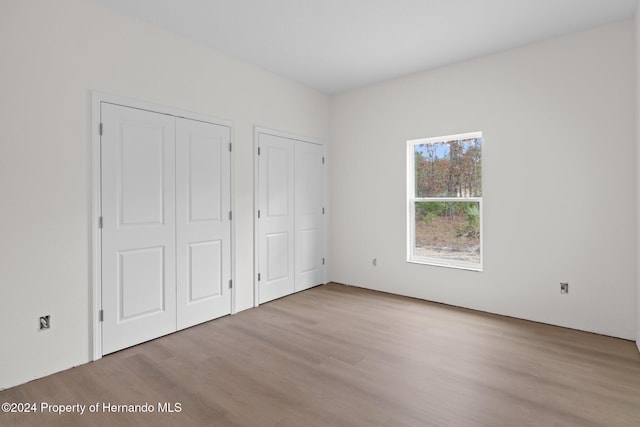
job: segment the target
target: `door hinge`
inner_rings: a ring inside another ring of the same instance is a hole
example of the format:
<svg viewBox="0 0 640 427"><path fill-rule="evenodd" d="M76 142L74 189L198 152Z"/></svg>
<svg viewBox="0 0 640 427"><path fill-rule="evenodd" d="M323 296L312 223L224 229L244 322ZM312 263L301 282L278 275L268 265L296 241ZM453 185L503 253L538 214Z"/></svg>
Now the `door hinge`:
<svg viewBox="0 0 640 427"><path fill-rule="evenodd" d="M262 154L261 153L261 150L259 146L258 148L258 155Z"/></svg>
<svg viewBox="0 0 640 427"><path fill-rule="evenodd" d="M229 211L229 220L232 220L232 211Z"/></svg>
<svg viewBox="0 0 640 427"><path fill-rule="evenodd" d="M233 287L233 283L231 278L229 281L229 289L232 289Z"/></svg>
<svg viewBox="0 0 640 427"><path fill-rule="evenodd" d="M322 258L322 264L325 265L325 258Z"/></svg>
<svg viewBox="0 0 640 427"><path fill-rule="evenodd" d="M323 155L322 160L322 164L325 164L325 158Z"/></svg>
<svg viewBox="0 0 640 427"><path fill-rule="evenodd" d="M260 210L258 210L257 215L258 219L259 218L261 217L261 213Z"/></svg>
<svg viewBox="0 0 640 427"><path fill-rule="evenodd" d="M99 124L99 135L103 135L103 124L101 121Z"/></svg>
<svg viewBox="0 0 640 427"><path fill-rule="evenodd" d="M103 227L103 217L99 217L98 224L99 228L102 229Z"/></svg>
<svg viewBox="0 0 640 427"><path fill-rule="evenodd" d="M325 213L325 209L323 206L322 211L323 216Z"/></svg>
<svg viewBox="0 0 640 427"><path fill-rule="evenodd" d="M98 314L99 314L99 321L102 322L103 322L104 316L104 311L101 309Z"/></svg>
<svg viewBox="0 0 640 427"><path fill-rule="evenodd" d="M261 275L262 274L258 273L258 281L261 281Z"/></svg>
<svg viewBox="0 0 640 427"><path fill-rule="evenodd" d="M229 152L232 152L232 144L233 143L229 142Z"/></svg>

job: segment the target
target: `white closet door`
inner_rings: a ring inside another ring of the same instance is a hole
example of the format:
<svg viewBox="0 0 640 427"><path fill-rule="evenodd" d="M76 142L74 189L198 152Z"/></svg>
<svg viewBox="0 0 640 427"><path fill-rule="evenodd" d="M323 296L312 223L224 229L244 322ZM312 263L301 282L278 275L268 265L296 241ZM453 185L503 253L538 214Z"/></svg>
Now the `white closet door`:
<svg viewBox="0 0 640 427"><path fill-rule="evenodd" d="M290 294L294 292L294 147L292 140L266 134L259 134L259 209L260 213L258 237L259 255L259 302L263 303Z"/></svg>
<svg viewBox="0 0 640 427"><path fill-rule="evenodd" d="M224 126L178 118L176 122L176 134L177 256L177 328L181 329L231 313L231 290L228 285L231 278L230 257L231 222L229 217L230 207L230 129Z"/></svg>
<svg viewBox="0 0 640 427"><path fill-rule="evenodd" d="M103 355L172 332L176 329L175 244L175 172L174 117L125 107L102 103L101 114L103 132L101 144L102 213L103 217L102 246Z"/></svg>
<svg viewBox="0 0 640 427"><path fill-rule="evenodd" d="M295 280L295 291L300 291L320 284L324 282L323 249L324 234L323 225L323 149L321 145L296 141L295 146Z"/></svg>

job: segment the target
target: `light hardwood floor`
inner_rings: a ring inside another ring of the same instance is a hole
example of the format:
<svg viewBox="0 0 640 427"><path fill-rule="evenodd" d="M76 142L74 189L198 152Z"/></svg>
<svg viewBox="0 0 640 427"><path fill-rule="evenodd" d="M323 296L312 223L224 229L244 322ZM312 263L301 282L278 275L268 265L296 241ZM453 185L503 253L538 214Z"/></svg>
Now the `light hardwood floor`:
<svg viewBox="0 0 640 427"><path fill-rule="evenodd" d="M640 356L633 342L334 284L328 284L226 317L107 356L98 361L0 392L0 402L22 402L100 405L100 413L55 415L51 413L19 414L0 413L0 425L23 426L128 426L470 426L640 426ZM103 413L103 403L120 404L152 404L155 413ZM157 403L181 403L181 412L159 414Z"/></svg>

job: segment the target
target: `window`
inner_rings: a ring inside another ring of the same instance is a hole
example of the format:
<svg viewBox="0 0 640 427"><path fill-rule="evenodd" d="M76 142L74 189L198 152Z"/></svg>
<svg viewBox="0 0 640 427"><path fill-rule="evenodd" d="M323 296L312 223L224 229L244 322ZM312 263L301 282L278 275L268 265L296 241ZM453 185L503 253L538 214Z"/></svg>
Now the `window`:
<svg viewBox="0 0 640 427"><path fill-rule="evenodd" d="M407 261L412 262L482 271L482 166L481 162L482 140L482 132L471 133L407 141L407 194L408 242Z"/></svg>

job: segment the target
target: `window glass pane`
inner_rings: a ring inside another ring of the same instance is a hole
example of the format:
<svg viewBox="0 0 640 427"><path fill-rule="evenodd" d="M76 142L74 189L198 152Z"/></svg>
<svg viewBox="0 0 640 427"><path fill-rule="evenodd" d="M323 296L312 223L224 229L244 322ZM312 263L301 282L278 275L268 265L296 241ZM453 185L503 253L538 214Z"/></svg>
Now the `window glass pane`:
<svg viewBox="0 0 640 427"><path fill-rule="evenodd" d="M431 142L414 145L415 175L415 196L419 198L424 197L482 197L481 170L481 155L482 137L469 139Z"/></svg>
<svg viewBox="0 0 640 427"><path fill-rule="evenodd" d="M480 203L476 201L444 202L440 201L426 202L415 202L415 241L414 256L419 257L425 257L473 263L480 263Z"/></svg>

